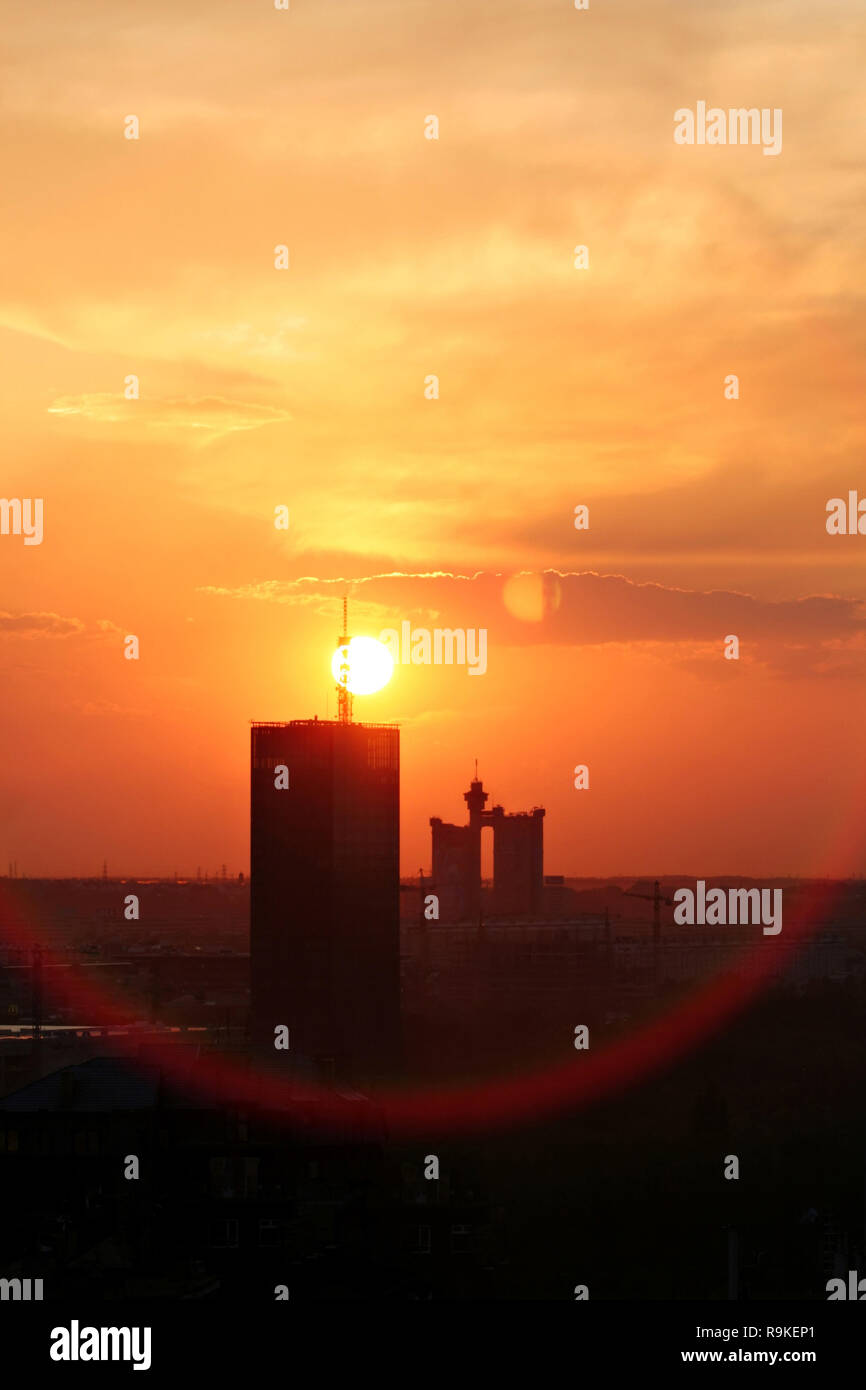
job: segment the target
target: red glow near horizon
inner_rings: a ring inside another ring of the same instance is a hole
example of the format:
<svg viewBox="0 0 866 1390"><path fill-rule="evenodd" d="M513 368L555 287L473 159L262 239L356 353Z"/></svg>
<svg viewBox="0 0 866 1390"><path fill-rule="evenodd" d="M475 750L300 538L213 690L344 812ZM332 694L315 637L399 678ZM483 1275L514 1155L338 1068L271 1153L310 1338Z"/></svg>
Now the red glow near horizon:
<svg viewBox="0 0 866 1390"><path fill-rule="evenodd" d="M786 921L782 936L763 939L724 974L636 1032L599 1051L577 1053L568 1060L521 1075L468 1084L449 1083L420 1089L402 1086L369 1094L370 1106L362 1106L327 1088L250 1071L225 1058L185 1058L183 1048L166 1047L133 1033L117 1040L123 1053L163 1066L175 1081L211 1096L222 1104L259 1106L324 1130L383 1131L395 1137L472 1133L540 1119L563 1109L577 1109L605 1095L619 1092L659 1070L712 1034L722 1022L747 1004L797 947L813 938L818 920L832 903L833 885L815 886L799 917ZM115 1003L69 968L65 988L84 1015L97 1020L93 1026L122 1026L123 1020ZM15 944L32 950L36 944L27 924L7 913L7 925ZM50 952L42 951L44 965L53 965Z"/></svg>

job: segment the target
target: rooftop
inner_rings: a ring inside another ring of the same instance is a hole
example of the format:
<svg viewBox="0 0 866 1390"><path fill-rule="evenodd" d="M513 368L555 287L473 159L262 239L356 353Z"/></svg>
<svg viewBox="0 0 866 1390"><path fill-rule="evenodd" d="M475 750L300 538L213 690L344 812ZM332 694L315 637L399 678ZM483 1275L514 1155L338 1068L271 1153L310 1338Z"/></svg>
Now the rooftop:
<svg viewBox="0 0 866 1390"><path fill-rule="evenodd" d="M251 720L250 725L255 728L275 728L333 726L339 727L343 721L338 720L320 719L316 717L312 719L300 719L285 721L273 721ZM370 729L396 729L400 727L397 722L375 723L352 720L348 727L356 727Z"/></svg>

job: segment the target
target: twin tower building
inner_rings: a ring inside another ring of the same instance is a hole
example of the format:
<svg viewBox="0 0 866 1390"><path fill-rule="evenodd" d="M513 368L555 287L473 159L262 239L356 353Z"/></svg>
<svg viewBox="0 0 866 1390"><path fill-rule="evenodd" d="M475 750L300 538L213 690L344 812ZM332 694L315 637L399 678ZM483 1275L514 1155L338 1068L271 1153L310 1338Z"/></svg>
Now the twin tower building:
<svg viewBox="0 0 866 1390"><path fill-rule="evenodd" d="M311 719L279 723L254 722L251 731L251 1037L258 1056L275 1056L276 1029L289 1028L289 1063L309 1079L343 1081L361 1085L397 1078L401 1071L399 817L399 729L394 725ZM477 776L466 795L470 824L456 827L433 818L433 878L428 890L439 897L441 921L477 921L481 910L481 832L487 826L494 830L493 911L523 915L539 909L543 879L543 809L509 816L498 806L485 810L488 796Z"/></svg>

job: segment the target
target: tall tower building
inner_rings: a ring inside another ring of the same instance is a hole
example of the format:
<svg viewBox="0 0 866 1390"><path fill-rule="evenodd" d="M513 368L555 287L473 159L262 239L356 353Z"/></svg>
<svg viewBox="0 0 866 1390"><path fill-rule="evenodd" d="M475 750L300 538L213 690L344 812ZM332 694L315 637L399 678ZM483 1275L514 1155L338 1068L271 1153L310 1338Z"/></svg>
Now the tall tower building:
<svg viewBox="0 0 866 1390"><path fill-rule="evenodd" d="M506 915L529 916L541 912L543 895L543 831L544 809L537 807L529 813L506 813L502 806L494 806L491 815L494 838L494 875L493 908L495 913Z"/></svg>
<svg viewBox="0 0 866 1390"><path fill-rule="evenodd" d="M275 1028L282 1024L289 1028L290 1054L313 1063L319 1075L363 1084L397 1074L400 1064L399 878L399 731L396 726L317 720L253 724L251 732L251 1010L253 1039L258 1048L273 1055Z"/></svg>
<svg viewBox="0 0 866 1390"><path fill-rule="evenodd" d="M443 822L440 817L432 817L432 889L439 896L442 921L478 921L481 904L481 835L486 828L492 829L494 840L493 913L504 916L532 916L541 912L543 901L543 834L544 808L538 807L527 813L506 813L500 804L486 810L489 797L476 773L468 791L463 794L469 813L468 825L458 826Z"/></svg>

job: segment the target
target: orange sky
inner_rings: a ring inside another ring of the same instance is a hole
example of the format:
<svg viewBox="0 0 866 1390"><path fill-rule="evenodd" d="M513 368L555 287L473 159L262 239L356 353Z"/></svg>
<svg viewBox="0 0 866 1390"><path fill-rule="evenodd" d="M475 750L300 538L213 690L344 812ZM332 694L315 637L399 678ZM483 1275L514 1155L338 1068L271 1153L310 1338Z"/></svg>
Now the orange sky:
<svg viewBox="0 0 866 1390"><path fill-rule="evenodd" d="M488 671L400 666L387 690L355 705L359 716L402 722L403 869L430 868L428 816L459 819L475 756L493 797L512 811L545 804L547 872L842 873L866 870L857 834L866 764L865 538L826 535L826 501L866 485L863 444L863 10L854 0L605 4L577 13L566 0L293 0L289 15L257 3L78 0L73 7L16 6L5 26L0 108L5 213L0 224L1 495L44 498L44 543L0 535L0 873L14 856L25 873L180 872L248 867L248 719L334 715L329 663L347 586L354 633L413 625L488 628ZM674 145L673 112L696 103L783 109L783 152ZM590 765L590 791L572 790L574 764ZM725 634L740 636L740 661L722 659ZM123 660L124 634L139 636L141 660ZM573 529L575 504L590 506L590 531ZM123 400L127 374L140 376L141 400ZM503 600L507 577L520 571L519 602ZM573 269L574 245L589 246L590 270ZM276 244L290 246L290 270L274 270ZM723 399L727 374L740 376L740 400ZM290 507L290 531L274 530L276 505ZM122 138L126 115L139 116L140 140ZM424 400L424 377L437 374L441 399ZM440 117L439 141L423 138L427 115Z"/></svg>

